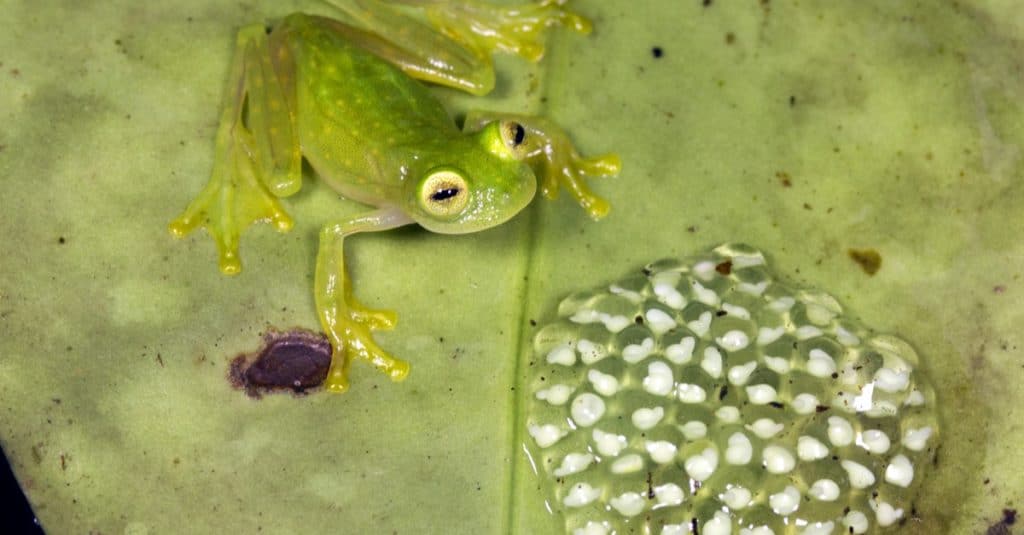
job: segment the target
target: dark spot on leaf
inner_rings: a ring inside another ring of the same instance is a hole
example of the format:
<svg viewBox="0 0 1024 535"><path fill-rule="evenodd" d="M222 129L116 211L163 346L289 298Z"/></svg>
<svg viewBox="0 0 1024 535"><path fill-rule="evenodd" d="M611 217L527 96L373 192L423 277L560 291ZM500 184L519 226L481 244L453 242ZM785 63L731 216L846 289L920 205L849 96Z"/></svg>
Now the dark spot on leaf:
<svg viewBox="0 0 1024 535"><path fill-rule="evenodd" d="M828 406L821 405L817 405L815 409L818 413L824 412L830 409L830 407Z"/></svg>
<svg viewBox="0 0 1024 535"><path fill-rule="evenodd" d="M263 348L254 354L244 354L237 357L231 363L229 378L236 388L244 389L249 396L259 399L263 394L277 391L290 390L296 393L303 393L308 389L319 386L325 380L331 361L331 346L326 337L317 333L297 329L289 332L271 332L265 335Z"/></svg>
<svg viewBox="0 0 1024 535"><path fill-rule="evenodd" d="M727 260L722 262L715 266L715 270L720 274L724 276L731 274L732 264L731 260Z"/></svg>
<svg viewBox="0 0 1024 535"><path fill-rule="evenodd" d="M861 267L865 273L872 277L880 268L882 260L880 255L875 249L848 249L848 256Z"/></svg>
<svg viewBox="0 0 1024 535"><path fill-rule="evenodd" d="M989 526L986 531L986 535L1011 535L1012 533L1009 526L1015 525L1017 518L1017 510L1008 508L1002 510L1002 518L997 522Z"/></svg>
<svg viewBox="0 0 1024 535"><path fill-rule="evenodd" d="M661 58L663 56L663 52L662 48L658 46L654 46L651 50L652 56L657 59L657 58Z"/></svg>
<svg viewBox="0 0 1024 535"><path fill-rule="evenodd" d="M782 409L784 408L784 404L780 402L776 401L771 401L773 402L769 402L769 405L774 408L778 409Z"/></svg>

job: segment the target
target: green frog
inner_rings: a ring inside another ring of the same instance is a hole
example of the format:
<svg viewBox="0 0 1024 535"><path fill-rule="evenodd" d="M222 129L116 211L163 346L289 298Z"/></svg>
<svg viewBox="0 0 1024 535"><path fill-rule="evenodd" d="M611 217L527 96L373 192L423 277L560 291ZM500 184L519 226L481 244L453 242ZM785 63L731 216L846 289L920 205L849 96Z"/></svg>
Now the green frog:
<svg viewBox="0 0 1024 535"><path fill-rule="evenodd" d="M283 232L294 224L280 200L300 190L304 157L319 177L343 196L373 208L362 214L325 223L320 233L314 285L315 302L321 326L332 344L332 363L324 383L326 390L339 393L348 389L348 367L355 358L367 361L395 381L407 377L409 364L388 354L374 340L371 331L394 328L396 316L392 311L368 309L355 299L345 266L343 244L348 235L415 224L435 233L460 234L482 230L505 222L529 204L538 189L552 199L562 187L596 220L608 213L609 204L589 190L585 177L617 175L622 164L614 153L590 159L580 156L563 130L544 118L487 112L469 112L461 129L423 81L484 96L496 83L491 53L502 50L536 62L543 55L542 36L547 27L563 26L585 34L592 28L588 20L566 8L564 0L549 0L510 7L483 4L473 0L402 0L399 6L372 0L337 0L333 3L346 17L345 21L299 13L288 16L271 28L255 24L239 31L216 142L212 176L203 191L168 228L179 238L202 226L218 244L220 271L229 275L240 273L239 234L254 222L267 221ZM414 11L422 11L426 22L414 17Z"/></svg>

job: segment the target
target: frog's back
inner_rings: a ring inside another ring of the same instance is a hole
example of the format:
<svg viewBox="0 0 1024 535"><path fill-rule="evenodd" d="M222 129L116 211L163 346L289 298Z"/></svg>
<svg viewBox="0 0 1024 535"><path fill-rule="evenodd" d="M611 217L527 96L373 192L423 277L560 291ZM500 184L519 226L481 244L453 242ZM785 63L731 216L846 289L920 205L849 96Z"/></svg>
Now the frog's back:
<svg viewBox="0 0 1024 535"><path fill-rule="evenodd" d="M411 78L396 67L352 42L351 36L377 38L373 35L331 19L295 13L285 19L275 31L287 31L287 45L291 50L296 64L296 102L300 135L328 138L334 143L353 144L356 150L384 149L389 145L416 143L424 134L457 132L445 109L423 84Z"/></svg>

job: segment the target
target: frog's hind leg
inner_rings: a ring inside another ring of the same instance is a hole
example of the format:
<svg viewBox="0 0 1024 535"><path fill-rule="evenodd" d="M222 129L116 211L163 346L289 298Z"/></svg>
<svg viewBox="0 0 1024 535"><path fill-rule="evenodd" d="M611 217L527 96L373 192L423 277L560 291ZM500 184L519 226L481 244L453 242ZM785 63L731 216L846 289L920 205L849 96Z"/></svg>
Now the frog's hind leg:
<svg viewBox="0 0 1024 535"><path fill-rule="evenodd" d="M301 157L294 127L294 114L277 72L287 70L287 63L270 56L266 32L264 26L249 26L239 31L222 113L216 139L213 170L209 181L200 194L169 227L172 234L181 237L200 227L208 229L218 246L220 270L226 274L239 273L241 266L238 256L239 235L247 227L256 221L269 221L280 231L288 231L294 223L276 198L296 191L301 177Z"/></svg>
<svg viewBox="0 0 1024 535"><path fill-rule="evenodd" d="M582 33L588 33L591 28L590 22L564 6L566 0L545 0L513 6L499 6L473 0L393 0L389 2L374 0L325 0L364 30L335 21L331 21L331 27L350 41L395 65L413 78L463 90L475 95L487 94L494 88L495 76L491 55L495 50L520 56L532 61L538 61L544 52L543 39L547 27L565 26ZM388 3L420 9L426 14L429 24L418 21Z"/></svg>

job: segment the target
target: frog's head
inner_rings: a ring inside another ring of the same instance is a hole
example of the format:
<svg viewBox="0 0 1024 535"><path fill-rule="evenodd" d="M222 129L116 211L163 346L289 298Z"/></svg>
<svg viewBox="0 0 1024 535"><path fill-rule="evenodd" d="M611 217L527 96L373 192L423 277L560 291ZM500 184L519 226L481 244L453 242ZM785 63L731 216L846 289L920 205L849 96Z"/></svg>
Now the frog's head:
<svg viewBox="0 0 1024 535"><path fill-rule="evenodd" d="M532 170L524 161L526 148L523 143L525 132L524 127L512 121L496 121L485 126L482 130L446 147L443 156L428 158L419 179L410 184L410 216L419 224L432 232L453 234L473 232L503 223L523 209L532 199L536 190L536 179Z"/></svg>

